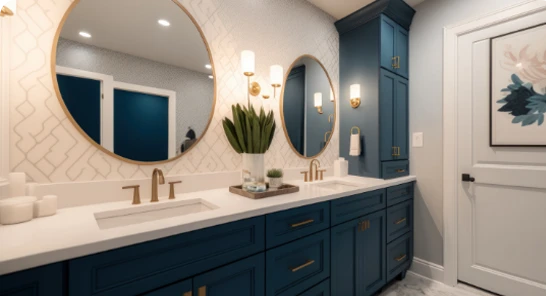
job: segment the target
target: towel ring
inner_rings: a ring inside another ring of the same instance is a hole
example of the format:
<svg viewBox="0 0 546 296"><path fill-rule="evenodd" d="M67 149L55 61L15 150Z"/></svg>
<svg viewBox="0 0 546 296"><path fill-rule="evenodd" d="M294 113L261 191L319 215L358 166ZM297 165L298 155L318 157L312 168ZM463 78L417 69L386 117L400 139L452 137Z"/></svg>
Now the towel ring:
<svg viewBox="0 0 546 296"><path fill-rule="evenodd" d="M351 134L353 134L353 130L355 130L355 128L358 132L359 135L361 132L360 128L356 126L355 126L351 128Z"/></svg>
<svg viewBox="0 0 546 296"><path fill-rule="evenodd" d="M332 134L332 132L331 131L327 131L324 136L324 142L326 143L328 140L328 134Z"/></svg>

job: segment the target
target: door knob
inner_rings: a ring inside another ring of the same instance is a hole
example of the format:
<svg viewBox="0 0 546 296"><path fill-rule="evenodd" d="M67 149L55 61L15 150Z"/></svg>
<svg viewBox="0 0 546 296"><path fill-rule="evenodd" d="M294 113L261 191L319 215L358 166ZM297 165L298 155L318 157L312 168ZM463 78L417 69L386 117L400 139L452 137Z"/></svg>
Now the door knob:
<svg viewBox="0 0 546 296"><path fill-rule="evenodd" d="M475 178L473 177L469 174L463 174L462 177L462 181L465 182L475 182Z"/></svg>

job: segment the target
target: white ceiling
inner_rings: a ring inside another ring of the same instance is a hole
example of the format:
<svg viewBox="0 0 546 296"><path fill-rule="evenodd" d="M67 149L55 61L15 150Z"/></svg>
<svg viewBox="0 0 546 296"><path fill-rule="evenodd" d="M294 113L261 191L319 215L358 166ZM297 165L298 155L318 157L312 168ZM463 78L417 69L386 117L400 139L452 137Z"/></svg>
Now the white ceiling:
<svg viewBox="0 0 546 296"><path fill-rule="evenodd" d="M204 73L212 73L204 66L210 63L208 53L201 36L189 17L171 0L155 0L152 6L149 0L81 0L69 15L61 33L61 37L79 42L160 62L185 68ZM160 19L166 19L171 23L171 27L163 27L156 22ZM79 31L86 31L93 36L89 39L79 36Z"/></svg>
<svg viewBox="0 0 546 296"><path fill-rule="evenodd" d="M336 19L340 19L348 15L373 2L374 0L318 0L306 0L308 1L336 18ZM403 0L411 6L415 6L420 3L426 0Z"/></svg>

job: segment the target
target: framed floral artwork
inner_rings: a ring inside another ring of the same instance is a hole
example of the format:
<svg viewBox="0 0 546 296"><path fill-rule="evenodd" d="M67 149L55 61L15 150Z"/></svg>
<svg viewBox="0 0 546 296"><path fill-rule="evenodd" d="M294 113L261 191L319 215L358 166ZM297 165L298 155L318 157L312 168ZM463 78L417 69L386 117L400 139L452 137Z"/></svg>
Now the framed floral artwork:
<svg viewBox="0 0 546 296"><path fill-rule="evenodd" d="M491 71L490 146L495 147L546 147L546 42L544 38L546 34L546 23L538 26L492 38L490 43L491 53Z"/></svg>

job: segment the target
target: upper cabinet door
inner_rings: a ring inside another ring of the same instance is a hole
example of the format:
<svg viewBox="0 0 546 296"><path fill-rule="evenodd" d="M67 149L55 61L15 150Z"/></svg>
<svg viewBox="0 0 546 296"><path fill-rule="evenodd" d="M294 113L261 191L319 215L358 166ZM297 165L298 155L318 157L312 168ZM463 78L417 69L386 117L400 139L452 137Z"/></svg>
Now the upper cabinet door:
<svg viewBox="0 0 546 296"><path fill-rule="evenodd" d="M395 43L396 47L395 52L395 57L397 66L396 67L396 73L401 76L408 78L409 76L409 36L408 31L402 28L398 24L395 33Z"/></svg>
<svg viewBox="0 0 546 296"><path fill-rule="evenodd" d="M398 25L387 17L381 15L381 46L380 51L381 67L382 67L391 71L394 72L396 71L395 63L396 49L396 43L397 39L396 37L398 29Z"/></svg>
<svg viewBox="0 0 546 296"><path fill-rule="evenodd" d="M386 69L403 77L408 78L409 70L409 35L407 30L406 30L386 16L381 16L381 67Z"/></svg>
<svg viewBox="0 0 546 296"><path fill-rule="evenodd" d="M248 296L260 296L264 295L265 287L265 255L262 253L248 258L197 276L193 280L194 295L201 296L223 296L227 295Z"/></svg>
<svg viewBox="0 0 546 296"><path fill-rule="evenodd" d="M388 70L380 69L380 89L379 93L380 115L380 151L381 161L386 161L398 159L396 158L397 152L394 142L394 107L398 76Z"/></svg>
<svg viewBox="0 0 546 296"><path fill-rule="evenodd" d="M409 158L409 134L408 111L409 105L408 107L409 89L408 80L400 77L397 77L395 84L394 111L394 136L393 141L397 151L395 159L400 160L405 160Z"/></svg>

